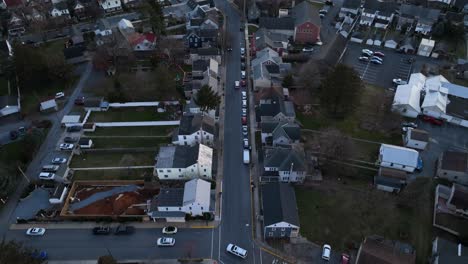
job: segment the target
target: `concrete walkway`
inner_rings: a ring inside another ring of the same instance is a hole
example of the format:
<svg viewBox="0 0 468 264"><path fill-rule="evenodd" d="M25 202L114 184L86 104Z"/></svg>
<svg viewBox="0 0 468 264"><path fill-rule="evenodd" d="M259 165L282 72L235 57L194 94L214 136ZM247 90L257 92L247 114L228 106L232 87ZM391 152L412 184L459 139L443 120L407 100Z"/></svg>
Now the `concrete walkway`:
<svg viewBox="0 0 468 264"><path fill-rule="evenodd" d="M126 186L122 186L113 188L107 191L106 191L95 193L89 197L81 201L76 203L70 204L69 209L72 211L80 209L85 207L93 203L115 195L118 194L126 192L132 192L137 190L141 187L139 187L135 185L128 185Z"/></svg>

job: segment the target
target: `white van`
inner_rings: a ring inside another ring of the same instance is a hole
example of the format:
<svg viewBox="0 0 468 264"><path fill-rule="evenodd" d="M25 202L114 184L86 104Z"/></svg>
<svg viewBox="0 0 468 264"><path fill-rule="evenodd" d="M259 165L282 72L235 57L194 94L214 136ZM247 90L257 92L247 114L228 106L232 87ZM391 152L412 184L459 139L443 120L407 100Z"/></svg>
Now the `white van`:
<svg viewBox="0 0 468 264"><path fill-rule="evenodd" d="M331 256L331 246L327 244L325 244L324 246L323 244L322 259L323 259L327 261L329 261Z"/></svg>
<svg viewBox="0 0 468 264"><path fill-rule="evenodd" d="M247 256L247 252L246 250L239 247L233 244L229 244L226 250L232 254L233 254L240 257L245 259Z"/></svg>
<svg viewBox="0 0 468 264"><path fill-rule="evenodd" d="M42 172L39 175L39 179L44 180L54 180L55 176L55 174L54 173Z"/></svg>
<svg viewBox="0 0 468 264"><path fill-rule="evenodd" d="M45 172L54 172L58 171L59 167L58 165L46 165L42 167L42 171Z"/></svg>

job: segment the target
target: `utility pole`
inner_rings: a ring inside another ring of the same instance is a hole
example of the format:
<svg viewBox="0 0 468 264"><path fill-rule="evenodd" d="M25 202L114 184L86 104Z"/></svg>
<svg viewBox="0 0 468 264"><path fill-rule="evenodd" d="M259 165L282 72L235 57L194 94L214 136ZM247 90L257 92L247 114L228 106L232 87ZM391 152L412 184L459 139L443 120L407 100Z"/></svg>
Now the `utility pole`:
<svg viewBox="0 0 468 264"><path fill-rule="evenodd" d="M28 178L20 167L19 165L18 168L18 169L22 175L26 180L29 184L31 182L29 178Z"/></svg>

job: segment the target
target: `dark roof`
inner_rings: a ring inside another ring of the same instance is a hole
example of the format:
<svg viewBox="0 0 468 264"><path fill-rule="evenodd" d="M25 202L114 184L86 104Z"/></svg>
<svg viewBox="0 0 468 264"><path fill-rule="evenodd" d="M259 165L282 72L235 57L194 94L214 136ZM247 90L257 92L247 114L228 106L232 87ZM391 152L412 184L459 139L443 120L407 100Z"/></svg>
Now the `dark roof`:
<svg viewBox="0 0 468 264"><path fill-rule="evenodd" d="M418 6L407 4L402 4L400 7L399 11L401 16L417 18L421 21L430 21L434 22L438 20L440 14L440 10L436 9L427 8L422 6Z"/></svg>
<svg viewBox="0 0 468 264"><path fill-rule="evenodd" d="M275 74L279 74L280 73L280 69L279 65L275 64L269 64L265 65L265 67L269 73Z"/></svg>
<svg viewBox="0 0 468 264"><path fill-rule="evenodd" d="M14 106L18 105L18 101L16 96L0 96L0 108L4 108L6 106Z"/></svg>
<svg viewBox="0 0 468 264"><path fill-rule="evenodd" d="M438 237L436 238L437 244L436 250L433 255L437 255L439 263L464 264L468 263L468 247L464 246L460 244L461 250L461 256L458 255L458 250L459 244Z"/></svg>
<svg viewBox="0 0 468 264"><path fill-rule="evenodd" d="M441 169L446 170L456 171L463 172L468 172L468 154L467 152L445 151L442 155L441 165Z"/></svg>
<svg viewBox="0 0 468 264"><path fill-rule="evenodd" d="M294 188L290 185L286 183L277 183L270 183L262 185L262 200L264 219L264 226L267 226L281 222L286 222L295 226L299 226L299 220L295 195Z"/></svg>
<svg viewBox="0 0 468 264"><path fill-rule="evenodd" d="M372 13L376 11L378 11L379 14L383 16L388 16L388 17L398 9L398 3L394 2L382 2L378 0L366 0L364 4L364 9L366 13Z"/></svg>
<svg viewBox="0 0 468 264"><path fill-rule="evenodd" d="M193 26L200 26L204 21L204 19L202 18L194 18L190 19L190 25Z"/></svg>
<svg viewBox="0 0 468 264"><path fill-rule="evenodd" d="M206 71L208 69L209 63L208 61L204 60L197 60L192 62L192 71Z"/></svg>
<svg viewBox="0 0 468 264"><path fill-rule="evenodd" d="M277 138L281 136L285 136L291 140L295 141L300 139L300 129L299 125L292 123L279 123L272 133L273 139Z"/></svg>
<svg viewBox="0 0 468 264"><path fill-rule="evenodd" d="M177 217L185 217L186 213L182 211L151 211L149 214L150 217L156 218L160 218Z"/></svg>
<svg viewBox="0 0 468 264"><path fill-rule="evenodd" d="M411 245L397 241L384 240L384 238L376 236L370 236L365 239L361 246L357 260L356 264L411 264L415 263L416 257L415 251Z"/></svg>
<svg viewBox="0 0 468 264"><path fill-rule="evenodd" d="M88 145L91 139L89 138L80 138L78 144L81 145Z"/></svg>
<svg viewBox="0 0 468 264"><path fill-rule="evenodd" d="M102 99L100 98L86 98L84 101L84 106L87 107L99 107L102 101Z"/></svg>
<svg viewBox="0 0 468 264"><path fill-rule="evenodd" d="M277 17L260 17L259 22L259 27L262 28L270 29L283 30L294 30L294 19L291 17L275 18Z"/></svg>
<svg viewBox="0 0 468 264"><path fill-rule="evenodd" d="M345 0L342 5L343 8L354 9L356 9L360 7L361 5L361 0Z"/></svg>
<svg viewBox="0 0 468 264"><path fill-rule="evenodd" d="M453 184L452 189L452 194L448 202L449 203L453 205L458 209L467 210L468 208L468 188L460 185L458 184Z"/></svg>
<svg viewBox="0 0 468 264"><path fill-rule="evenodd" d="M198 162L199 143L194 146L179 146L181 145L173 146L166 146L160 147L159 152L157 156L156 168L186 168Z"/></svg>
<svg viewBox="0 0 468 264"><path fill-rule="evenodd" d="M201 29L198 34L200 37L205 38L216 38L218 35L218 30L216 29Z"/></svg>
<svg viewBox="0 0 468 264"><path fill-rule="evenodd" d="M411 129L410 136L410 138L415 140L427 142L429 141L429 133L423 130L415 129Z"/></svg>
<svg viewBox="0 0 468 264"><path fill-rule="evenodd" d="M398 170L389 168L381 167L379 169L379 176L387 178L391 178L401 180L405 180L407 179L407 175L405 171Z"/></svg>
<svg viewBox="0 0 468 264"><path fill-rule="evenodd" d="M82 45L78 45L80 46L73 46L68 48L64 48L63 52L64 54L65 59L70 59L80 57L84 55L84 51L86 50L86 47Z"/></svg>
<svg viewBox="0 0 468 264"><path fill-rule="evenodd" d="M175 207L184 205L183 204L183 202L184 188L168 188L166 189L162 188L156 199L157 203L157 206L163 207L167 206L168 207L173 206Z"/></svg>
<svg viewBox="0 0 468 264"><path fill-rule="evenodd" d="M264 167L271 167L278 168L279 171L288 171L292 169L294 171L306 171L306 167L305 163L304 156L296 150L291 148L285 148L276 147L272 148L265 148L264 153Z"/></svg>
<svg viewBox="0 0 468 264"><path fill-rule="evenodd" d="M273 121L265 121L260 123L261 131L263 133L272 133L275 129L280 123L281 122Z"/></svg>
<svg viewBox="0 0 468 264"><path fill-rule="evenodd" d="M12 7L17 7L23 5L23 1L21 0L4 0L5 3L7 7L11 8Z"/></svg>
<svg viewBox="0 0 468 264"><path fill-rule="evenodd" d="M307 1L304 1L292 8L292 17L294 18L295 26L300 25L309 22L315 25L320 26L321 24L321 20L319 14L319 10L316 5L311 4Z"/></svg>
<svg viewBox="0 0 468 264"><path fill-rule="evenodd" d="M376 176L374 179L374 184L379 185L389 186L389 187L401 189L403 185L399 180L392 178L383 177L379 176Z"/></svg>
<svg viewBox="0 0 468 264"><path fill-rule="evenodd" d="M200 130L200 128L207 132L211 134L214 134L214 120L210 117L206 115L198 114L188 114L183 116L182 117L180 122L179 131L179 135L190 135L194 133L195 132Z"/></svg>
<svg viewBox="0 0 468 264"><path fill-rule="evenodd" d="M61 1L63 2L59 2L53 5L54 7L55 8L59 10L63 10L68 9L68 6L66 1Z"/></svg>
<svg viewBox="0 0 468 264"><path fill-rule="evenodd" d="M445 18L446 20L451 22L452 23L460 23L462 22L464 18L464 14L463 13L459 13L448 11L447 13L446 11Z"/></svg>
<svg viewBox="0 0 468 264"><path fill-rule="evenodd" d="M200 48L193 50L192 54L193 53L203 56L212 56L219 55L220 53L218 49L214 47L208 47L206 48Z"/></svg>

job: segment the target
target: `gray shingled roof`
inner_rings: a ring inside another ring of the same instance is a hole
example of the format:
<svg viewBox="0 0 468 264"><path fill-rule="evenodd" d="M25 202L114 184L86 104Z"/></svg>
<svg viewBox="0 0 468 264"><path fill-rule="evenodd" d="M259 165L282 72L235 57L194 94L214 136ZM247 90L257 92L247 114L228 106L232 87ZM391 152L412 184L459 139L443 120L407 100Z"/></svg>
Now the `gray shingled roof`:
<svg viewBox="0 0 468 264"><path fill-rule="evenodd" d="M280 123L281 122L271 121L264 121L266 122L261 122L260 126L261 128L261 132L264 133L272 133L275 129Z"/></svg>
<svg viewBox="0 0 468 264"><path fill-rule="evenodd" d="M383 16L389 16L397 10L399 4L395 2L382 2L378 0L366 0L364 4L364 9L366 13L372 13L376 11L378 11L379 14Z"/></svg>
<svg viewBox="0 0 468 264"><path fill-rule="evenodd" d="M295 226L299 226L299 219L298 215L296 199L294 190L292 186L286 183L270 183L262 185L262 202L264 218L264 226L267 226L281 222L286 222Z"/></svg>
<svg viewBox="0 0 468 264"><path fill-rule="evenodd" d="M259 22L259 27L262 28L270 29L283 30L294 30L294 19L291 17L275 18L277 17L260 17Z"/></svg>
<svg viewBox="0 0 468 264"><path fill-rule="evenodd" d="M189 114L182 116L180 123L178 134L179 132L179 135L190 135L197 131L201 129L211 134L214 134L214 120L210 117L206 115L198 114Z"/></svg>
<svg viewBox="0 0 468 264"><path fill-rule="evenodd" d="M291 123L284 123L282 124L278 124L277 126L272 133L272 134L273 139L280 138L278 137L284 136L289 139L295 141L300 139L300 128L297 124Z"/></svg>
<svg viewBox="0 0 468 264"><path fill-rule="evenodd" d="M196 60L192 62L192 71L203 71L203 72L207 70L209 65L209 62L205 60Z"/></svg>
<svg viewBox="0 0 468 264"><path fill-rule="evenodd" d="M184 190L183 188L168 188L166 189L162 188L156 199L157 203L156 204L161 207L168 206L175 206L175 207L184 205L183 204L183 200Z"/></svg>
<svg viewBox="0 0 468 264"><path fill-rule="evenodd" d="M352 9L356 9L360 7L361 5L361 0L345 0L343 3L342 7L345 8Z"/></svg>
<svg viewBox="0 0 468 264"><path fill-rule="evenodd" d="M3 108L8 105L9 106L16 106L18 105L18 101L16 96L0 96L0 108Z"/></svg>
<svg viewBox="0 0 468 264"><path fill-rule="evenodd" d="M319 10L316 5L314 5L306 1L304 1L292 8L292 15L294 18L295 26L297 26L307 22L309 22L315 25L320 26L321 24L321 20L319 14Z"/></svg>
<svg viewBox="0 0 468 264"><path fill-rule="evenodd" d="M438 257L439 263L461 264L465 264L468 263L468 247L461 245L461 256L458 255L458 244L444 239L439 237L437 239L437 250L435 253Z"/></svg>
<svg viewBox="0 0 468 264"><path fill-rule="evenodd" d="M426 8L422 6L418 6L407 4L402 4L399 9L400 15L407 17L412 17L416 18L421 21L427 21L436 22L438 19L440 14L440 10L436 9Z"/></svg>
<svg viewBox="0 0 468 264"><path fill-rule="evenodd" d="M264 157L264 167L273 167L278 168L279 171L288 171L292 168L293 171L306 171L306 167L304 157L296 150L289 148L281 148L278 147L274 148L265 148Z"/></svg>
<svg viewBox="0 0 468 264"><path fill-rule="evenodd" d="M190 146L166 146L160 147L159 152L156 158L157 160L155 167L158 168L186 168L196 163L197 163L198 158L199 144L192 147Z"/></svg>

